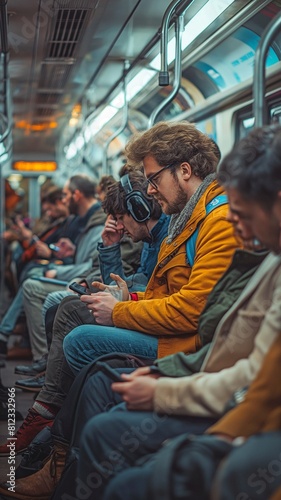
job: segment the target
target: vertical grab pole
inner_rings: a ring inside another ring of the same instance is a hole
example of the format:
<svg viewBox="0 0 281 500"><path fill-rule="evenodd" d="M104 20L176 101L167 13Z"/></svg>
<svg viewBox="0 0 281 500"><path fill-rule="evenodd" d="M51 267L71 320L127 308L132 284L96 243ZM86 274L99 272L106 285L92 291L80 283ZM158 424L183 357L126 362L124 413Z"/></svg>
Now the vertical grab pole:
<svg viewBox="0 0 281 500"><path fill-rule="evenodd" d="M109 147L112 141L126 128L128 121L128 111L127 88L127 75L128 65L129 67L128 61L125 61L124 64L123 88L124 101L123 114L123 118L121 126L109 137L105 143L105 145L103 150L103 154L102 175L103 175L107 174L108 168L108 158L107 156Z"/></svg>
<svg viewBox="0 0 281 500"><path fill-rule="evenodd" d="M0 143L4 144L7 138L8 150L11 150L11 122L10 89L10 82L8 69L9 57L8 28L8 21L7 0L0 0L0 27L1 49L1 64L3 68L3 81L4 111L5 119L7 120L6 129L0 139ZM2 159L5 154L4 152L0 157L0 235L2 235L4 228L5 206L5 185L3 175L3 161ZM4 257L5 259L4 250L4 243L1 237L0 246L0 297L1 303L3 303L4 297Z"/></svg>
<svg viewBox="0 0 281 500"><path fill-rule="evenodd" d="M268 25L262 35L255 55L254 70L253 93L253 111L255 119L255 127L260 127L268 123L267 111L265 105L265 69L266 59L270 44L276 35L280 32L281 26L281 13L279 13Z"/></svg>
<svg viewBox="0 0 281 500"><path fill-rule="evenodd" d="M189 5L193 0L186 1L180 0L173 0L166 10L163 17L161 28L160 54L161 56L161 68L159 74L159 86L169 86L168 59L167 49L168 45L168 30L171 23L172 16L173 16L177 8L182 3L185 11Z"/></svg>

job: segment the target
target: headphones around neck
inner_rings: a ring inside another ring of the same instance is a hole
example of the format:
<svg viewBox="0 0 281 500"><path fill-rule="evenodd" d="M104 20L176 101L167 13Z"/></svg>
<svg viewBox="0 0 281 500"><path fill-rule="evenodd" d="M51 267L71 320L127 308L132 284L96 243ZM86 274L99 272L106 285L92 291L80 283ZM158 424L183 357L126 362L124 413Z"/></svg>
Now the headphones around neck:
<svg viewBox="0 0 281 500"><path fill-rule="evenodd" d="M126 197L125 199L128 211L136 222L141 223L146 221L151 218L151 208L148 202L140 191L133 190L128 174L125 175L120 178L121 185L124 190Z"/></svg>

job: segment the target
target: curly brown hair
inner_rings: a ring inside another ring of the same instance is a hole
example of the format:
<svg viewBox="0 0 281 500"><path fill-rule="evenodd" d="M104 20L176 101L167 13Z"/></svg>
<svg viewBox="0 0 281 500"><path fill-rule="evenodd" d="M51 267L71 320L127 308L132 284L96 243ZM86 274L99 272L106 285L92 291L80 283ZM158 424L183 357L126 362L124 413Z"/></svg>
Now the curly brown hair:
<svg viewBox="0 0 281 500"><path fill-rule="evenodd" d="M197 129L194 124L186 122L171 123L165 122L159 122L150 129L144 132L135 134L126 145L125 151L129 165L140 166L146 156L153 156L160 166L165 166L171 164L179 165L184 162L188 162L192 169L193 174L203 180L209 174L215 172L220 156L220 152L216 143L208 136Z"/></svg>
<svg viewBox="0 0 281 500"><path fill-rule="evenodd" d="M100 179L98 184L97 187L97 192L103 191L101 192L106 192L109 186L117 181L116 180L112 175L103 175Z"/></svg>

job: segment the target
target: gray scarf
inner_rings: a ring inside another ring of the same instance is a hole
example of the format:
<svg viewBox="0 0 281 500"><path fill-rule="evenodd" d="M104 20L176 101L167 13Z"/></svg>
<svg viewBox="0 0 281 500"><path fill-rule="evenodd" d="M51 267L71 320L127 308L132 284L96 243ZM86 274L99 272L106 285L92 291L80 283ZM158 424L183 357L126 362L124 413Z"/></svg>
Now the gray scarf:
<svg viewBox="0 0 281 500"><path fill-rule="evenodd" d="M169 226L168 231L167 243L171 243L183 230L187 222L190 218L196 205L198 201L211 183L216 179L216 173L212 173L207 176L200 185L195 192L191 197L183 209L179 214L173 214L171 217Z"/></svg>

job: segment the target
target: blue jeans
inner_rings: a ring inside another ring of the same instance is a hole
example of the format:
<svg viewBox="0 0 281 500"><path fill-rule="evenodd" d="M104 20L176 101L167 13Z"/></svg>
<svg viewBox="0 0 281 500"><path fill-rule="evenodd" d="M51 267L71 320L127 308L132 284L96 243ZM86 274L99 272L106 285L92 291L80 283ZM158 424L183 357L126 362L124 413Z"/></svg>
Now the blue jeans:
<svg viewBox="0 0 281 500"><path fill-rule="evenodd" d="M24 312L23 299L23 290L22 283L19 287L18 291L5 315L4 316L0 324L0 332L1 336L5 336L0 340L4 340L4 337L8 338L10 334L14 329L20 316ZM36 269L31 269L32 274L42 275L42 265L39 269L35 268ZM25 278L29 277L28 276L28 272L25 271Z"/></svg>
<svg viewBox="0 0 281 500"><path fill-rule="evenodd" d="M88 364L101 355L109 354L113 352L121 352L143 357L154 360L157 356L158 338L151 335L147 335L139 332L125 329L96 325L84 325L78 327L73 330L65 337L63 345L64 353L67 361L74 373L79 372L84 365Z"/></svg>
<svg viewBox="0 0 281 500"><path fill-rule="evenodd" d="M125 408L120 395L112 390L112 380L106 375L101 372L96 372L90 376L84 384L77 404L77 388L81 383L82 373L76 378L64 404L57 416L52 427L52 435L55 441L66 443L72 443L73 448L80 449L80 457L78 461L78 477L71 468L65 470L64 481L71 485L73 495L75 499L99 500L103 497L105 488L111 480L115 481L118 477L123 475L124 471L137 466L137 462L158 451L164 441L184 433L201 434L218 419L213 418L195 417L160 414L153 411L129 411ZM131 373L132 368L115 368L120 373ZM55 494L55 500L63 498L63 488ZM73 401L76 397L77 408L73 414ZM75 413L79 415L73 428L73 421ZM135 497L129 495L125 497L131 500ZM126 486L122 491L127 491Z"/></svg>
<svg viewBox="0 0 281 500"><path fill-rule="evenodd" d="M83 485L87 492L87 500L99 500L107 498L106 488L111 481L119 481L125 471L132 470L151 455L158 451L165 440L187 433L201 435L209 426L214 424L216 419L212 418L181 416L160 414L150 411L117 411L98 414L88 421L83 430L80 442L80 454L77 469L77 485ZM135 499L127 489L127 484L123 484L121 499ZM145 499L152 498L146 495L138 498ZM147 484L142 482L142 488ZM74 498L81 498L77 494ZM144 482L147 475L145 473Z"/></svg>
<svg viewBox="0 0 281 500"><path fill-rule="evenodd" d="M9 335L14 329L18 319L20 315L23 311L23 292L22 287L20 287L9 308L3 318L0 324L0 334L4 335L8 339Z"/></svg>

